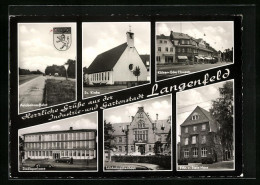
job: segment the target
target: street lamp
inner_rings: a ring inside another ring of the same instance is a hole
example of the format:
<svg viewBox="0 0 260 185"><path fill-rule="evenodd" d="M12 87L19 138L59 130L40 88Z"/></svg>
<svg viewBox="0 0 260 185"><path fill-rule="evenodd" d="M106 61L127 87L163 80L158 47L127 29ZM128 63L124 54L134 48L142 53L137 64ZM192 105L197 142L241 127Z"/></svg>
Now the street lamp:
<svg viewBox="0 0 260 185"><path fill-rule="evenodd" d="M69 64L64 64L65 69L66 73L66 81L68 78L67 71Z"/></svg>

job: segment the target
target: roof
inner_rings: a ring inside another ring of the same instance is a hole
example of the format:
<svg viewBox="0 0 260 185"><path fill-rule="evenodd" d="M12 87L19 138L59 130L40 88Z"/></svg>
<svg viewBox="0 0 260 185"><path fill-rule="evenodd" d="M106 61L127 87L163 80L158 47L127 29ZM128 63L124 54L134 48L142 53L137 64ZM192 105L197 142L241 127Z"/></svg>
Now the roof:
<svg viewBox="0 0 260 185"><path fill-rule="evenodd" d="M146 61L150 61L150 55L140 55L140 56L142 60L146 67Z"/></svg>
<svg viewBox="0 0 260 185"><path fill-rule="evenodd" d="M170 36L166 36L163 34L159 35L156 35L156 38L159 39L170 39Z"/></svg>
<svg viewBox="0 0 260 185"><path fill-rule="evenodd" d="M187 118L180 126L186 126L193 125L201 123L209 122L210 130L210 131L215 132L217 131L217 124L215 120L211 117L210 112L208 112L208 111L204 109L199 106L197 106ZM192 114L195 112L201 113L200 118L196 120L191 120Z"/></svg>
<svg viewBox="0 0 260 185"><path fill-rule="evenodd" d="M46 134L61 133L65 133L74 132L89 131L96 131L96 129L79 129L75 130L74 129L70 130L63 130L53 131L49 131L37 132L22 134L25 135L33 135L42 134Z"/></svg>
<svg viewBox="0 0 260 185"><path fill-rule="evenodd" d="M171 36L172 35L174 39L191 39L191 38L188 34L176 32L171 32Z"/></svg>
<svg viewBox="0 0 260 185"><path fill-rule="evenodd" d="M156 133L168 133L171 127L171 124L169 124L167 119L163 120L151 121L154 123L156 123ZM116 123L112 124L114 130L113 135L118 135L116 136L122 135L122 136L126 134L123 131L122 133L123 127L125 131L126 129L128 127L126 126L132 124L129 122L126 122L122 123ZM162 125L164 128L164 130L161 130Z"/></svg>
<svg viewBox="0 0 260 185"><path fill-rule="evenodd" d="M96 73L101 72L108 71L112 70L115 65L118 61L121 56L127 47L127 43L124 43L120 45L107 51L102 53L97 56L88 68L88 74Z"/></svg>

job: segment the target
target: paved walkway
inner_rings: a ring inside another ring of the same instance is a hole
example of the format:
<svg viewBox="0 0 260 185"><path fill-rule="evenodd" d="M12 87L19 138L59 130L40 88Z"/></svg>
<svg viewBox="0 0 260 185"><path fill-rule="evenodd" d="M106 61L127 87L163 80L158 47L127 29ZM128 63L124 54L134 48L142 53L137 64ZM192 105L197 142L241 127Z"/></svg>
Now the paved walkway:
<svg viewBox="0 0 260 185"><path fill-rule="evenodd" d="M19 85L19 113L21 113L34 110L41 108L41 105L43 100L43 96L45 83L46 77L44 76L40 76L38 77L33 79L23 84Z"/></svg>

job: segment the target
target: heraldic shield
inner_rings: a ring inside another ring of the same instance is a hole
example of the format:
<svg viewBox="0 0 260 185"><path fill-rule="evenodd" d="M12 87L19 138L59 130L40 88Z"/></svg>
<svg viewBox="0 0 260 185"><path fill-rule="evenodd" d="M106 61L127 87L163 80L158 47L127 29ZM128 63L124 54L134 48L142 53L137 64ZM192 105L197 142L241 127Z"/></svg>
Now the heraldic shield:
<svg viewBox="0 0 260 185"><path fill-rule="evenodd" d="M69 49L71 45L72 41L71 31L71 27L56 27L54 28L53 29L53 43L56 49L60 51L65 51Z"/></svg>

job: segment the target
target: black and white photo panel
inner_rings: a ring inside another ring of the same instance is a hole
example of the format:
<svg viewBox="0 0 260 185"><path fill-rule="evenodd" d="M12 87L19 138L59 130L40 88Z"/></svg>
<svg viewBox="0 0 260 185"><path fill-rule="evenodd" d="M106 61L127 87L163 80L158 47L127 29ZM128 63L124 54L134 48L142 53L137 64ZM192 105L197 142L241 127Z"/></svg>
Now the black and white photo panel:
<svg viewBox="0 0 260 185"><path fill-rule="evenodd" d="M84 22L82 25L82 37L83 49L82 54L83 78L83 99L109 93L145 84L150 83L150 37L150 22Z"/></svg>
<svg viewBox="0 0 260 185"><path fill-rule="evenodd" d="M201 71L226 65L233 64L234 52L234 21L200 21L184 22L156 22L156 47L155 47L157 74L157 80L161 80L186 75L192 73Z"/></svg>
<svg viewBox="0 0 260 185"><path fill-rule="evenodd" d="M64 172L84 171L91 172L98 172L98 146L98 130L97 113L95 112L61 120L29 127L18 130L19 147L18 152L19 159L18 160L18 168L20 172L37 172L42 171L55 172L59 171Z"/></svg>
<svg viewBox="0 0 260 185"><path fill-rule="evenodd" d="M172 125L171 120L172 110L171 95L167 95L165 96L159 97L130 104L104 110L104 154L103 158L104 162L104 171L112 172L118 171L116 172L124 171L128 172L135 171L172 171Z"/></svg>
<svg viewBox="0 0 260 185"><path fill-rule="evenodd" d="M76 23L18 23L18 85L19 99L18 112L23 113L45 108L51 106L69 102L76 100L76 59L77 55L76 50L77 46L76 39Z"/></svg>
<svg viewBox="0 0 260 185"><path fill-rule="evenodd" d="M176 141L177 171L218 171L235 170L235 144L234 101L234 80L228 80L230 81L225 81L211 85L201 87L177 93L176 96L176 122L177 120L176 129Z"/></svg>

